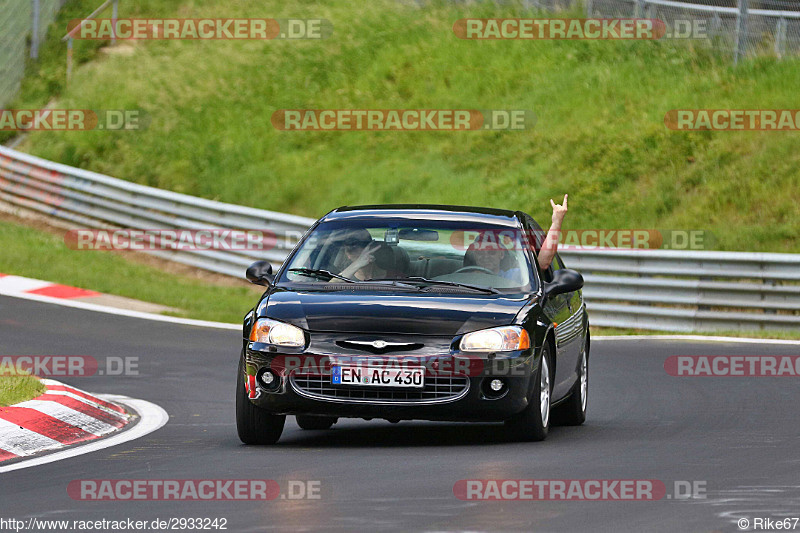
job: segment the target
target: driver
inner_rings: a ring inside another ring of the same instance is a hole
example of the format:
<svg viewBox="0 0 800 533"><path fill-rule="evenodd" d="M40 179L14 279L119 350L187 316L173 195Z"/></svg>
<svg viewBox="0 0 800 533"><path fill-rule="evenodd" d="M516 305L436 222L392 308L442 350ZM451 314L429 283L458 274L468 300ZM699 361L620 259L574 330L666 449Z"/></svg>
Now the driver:
<svg viewBox="0 0 800 533"><path fill-rule="evenodd" d="M364 280L386 278L389 272L377 265L376 254L381 246L379 242L373 240L371 234L364 228L348 230L344 237L342 247L345 258L349 261L349 265L342 270L339 274L344 277L351 279ZM337 281L333 278L331 282Z"/></svg>

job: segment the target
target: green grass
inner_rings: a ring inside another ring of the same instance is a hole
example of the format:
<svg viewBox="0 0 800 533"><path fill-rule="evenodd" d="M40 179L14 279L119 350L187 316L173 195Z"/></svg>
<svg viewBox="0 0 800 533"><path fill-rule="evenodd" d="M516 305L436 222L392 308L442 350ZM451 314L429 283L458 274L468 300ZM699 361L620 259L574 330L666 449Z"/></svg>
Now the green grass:
<svg viewBox="0 0 800 533"><path fill-rule="evenodd" d="M44 393L45 389L44 385L35 377L24 375L17 375L13 376L5 375L0 375L0 407L12 405L38 396Z"/></svg>
<svg viewBox="0 0 800 533"><path fill-rule="evenodd" d="M729 57L680 42L566 41L465 41L453 36L452 22L464 16L515 16L527 14L522 8L488 2L465 7L446 2L422 8L391 0L379 0L368 5L343 2L260 2L258 8L213 0L182 3L177 16L321 17L332 21L335 33L327 40L280 41L152 41L138 44L133 56L113 55L81 66L57 103L60 107L105 109L142 108L151 117L148 129L137 132L44 132L32 134L22 146L34 154L137 182L224 201L316 217L341 204L421 202L472 204L529 210L537 219L549 220L549 198L572 195L566 228L629 228L700 229L712 232L717 249L800 252L800 155L797 132L676 132L664 128L664 112L677 108L796 108L800 60L759 58L734 68ZM517 132L278 132L269 123L273 111L286 108L433 108L532 109L539 117L535 129ZM136 8L138 13L164 13L166 3L153 0Z"/></svg>
<svg viewBox="0 0 800 533"><path fill-rule="evenodd" d="M55 235L18 225L0 221L0 272L41 279L164 305L182 310L178 315L191 318L234 323L240 322L245 313L254 305L260 291L242 279L241 285L218 285L207 281L165 272L154 267L130 260L123 255L106 252L72 250L66 247L62 239Z"/></svg>

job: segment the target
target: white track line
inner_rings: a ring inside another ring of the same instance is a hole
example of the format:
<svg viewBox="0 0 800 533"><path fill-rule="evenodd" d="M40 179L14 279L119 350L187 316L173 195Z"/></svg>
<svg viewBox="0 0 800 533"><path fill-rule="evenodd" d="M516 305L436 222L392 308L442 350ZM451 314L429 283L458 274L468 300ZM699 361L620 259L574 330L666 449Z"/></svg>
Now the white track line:
<svg viewBox="0 0 800 533"><path fill-rule="evenodd" d="M0 295L52 304L81 309L112 314L122 316L184 325L233 330L241 330L243 325L182 318L117 308L84 302L67 300L34 294L11 292L0 287Z"/></svg>
<svg viewBox="0 0 800 533"><path fill-rule="evenodd" d="M96 395L102 399L122 404L129 408L140 416L140 420L131 428L99 440L95 440L40 457L25 460L5 466L0 466L0 473L8 472L21 469L45 464L100 450L134 440L157 430L167 423L169 416L165 410L159 406L150 402L117 395Z"/></svg>

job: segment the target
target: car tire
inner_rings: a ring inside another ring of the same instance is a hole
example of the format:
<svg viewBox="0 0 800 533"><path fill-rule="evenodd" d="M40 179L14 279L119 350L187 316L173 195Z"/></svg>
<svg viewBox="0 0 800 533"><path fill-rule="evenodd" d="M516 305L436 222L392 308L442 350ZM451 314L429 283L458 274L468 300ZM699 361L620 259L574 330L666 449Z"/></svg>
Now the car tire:
<svg viewBox="0 0 800 533"><path fill-rule="evenodd" d="M249 399L245 384L243 355L241 356L238 369L236 392L236 418L238 435L243 444L259 445L275 444L281 436L285 422L285 415L274 415L254 405Z"/></svg>
<svg viewBox="0 0 800 533"><path fill-rule="evenodd" d="M553 423L557 425L568 426L575 426L583 424L586 419L586 414L588 403L588 361L589 357L588 344L583 349L579 363L578 374L578 379L574 386L568 399L563 403L553 410Z"/></svg>
<svg viewBox="0 0 800 533"><path fill-rule="evenodd" d="M296 422L301 429L308 430L325 430L330 428L338 419L334 417L307 415L296 415Z"/></svg>
<svg viewBox="0 0 800 533"><path fill-rule="evenodd" d="M550 372L551 359L549 343L545 343L542 353L541 361L534 376L534 388L532 397L527 406L522 412L516 415L506 422L508 428L517 440L526 441L543 441L549 433L552 388Z"/></svg>

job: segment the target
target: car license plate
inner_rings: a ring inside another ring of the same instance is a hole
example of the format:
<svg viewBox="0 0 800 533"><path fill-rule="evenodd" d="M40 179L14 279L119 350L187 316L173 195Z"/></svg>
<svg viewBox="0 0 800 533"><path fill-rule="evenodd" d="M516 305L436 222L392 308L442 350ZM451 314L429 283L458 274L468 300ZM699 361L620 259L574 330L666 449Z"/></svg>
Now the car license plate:
<svg viewBox="0 0 800 533"><path fill-rule="evenodd" d="M332 384L345 385L354 385L388 387L403 387L420 388L424 386L424 367L404 368L393 368L362 366L332 366Z"/></svg>

